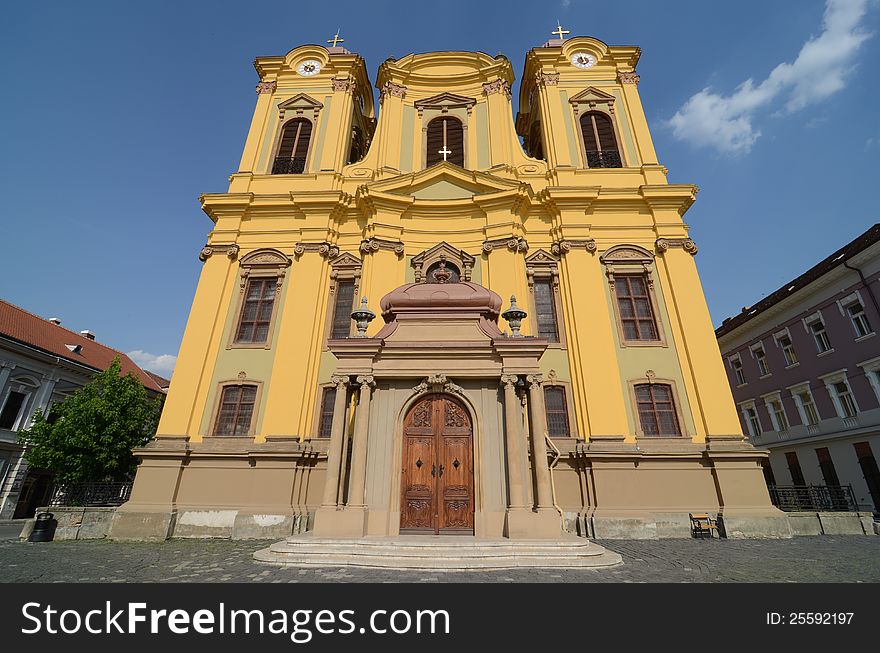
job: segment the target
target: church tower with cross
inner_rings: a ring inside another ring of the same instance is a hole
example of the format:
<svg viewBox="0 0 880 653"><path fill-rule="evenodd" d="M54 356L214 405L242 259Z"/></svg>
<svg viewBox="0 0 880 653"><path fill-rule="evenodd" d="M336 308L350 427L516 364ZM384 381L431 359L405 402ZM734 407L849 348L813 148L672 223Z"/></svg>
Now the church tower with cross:
<svg viewBox="0 0 880 653"><path fill-rule="evenodd" d="M767 455L744 440L694 261L698 251L683 218L698 194L695 185L669 183L654 148L639 93L638 46L610 46L592 37L572 37L560 26L552 39L530 50L517 88L510 59L478 52L440 51L387 59L378 66L375 100L365 61L337 35L325 45L298 46L283 56L256 58L256 105L239 164L225 192L203 194L199 201L214 227L199 255L203 267L156 439L137 452L141 462L131 499L114 516L114 538L225 537L349 538L466 535L477 541L688 537L691 512L719 517L728 537L790 536L788 519L771 505L760 467Z"/></svg>

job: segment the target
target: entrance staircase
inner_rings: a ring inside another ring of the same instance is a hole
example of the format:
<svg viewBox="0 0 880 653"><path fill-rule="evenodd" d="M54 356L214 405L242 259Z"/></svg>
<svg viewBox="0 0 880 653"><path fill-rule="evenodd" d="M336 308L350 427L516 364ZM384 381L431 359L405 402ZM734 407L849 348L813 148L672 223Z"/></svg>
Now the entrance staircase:
<svg viewBox="0 0 880 653"><path fill-rule="evenodd" d="M409 536L350 539L319 538L306 534L289 537L255 553L254 560L280 566L303 567L359 567L448 571L493 570L520 568L605 568L622 564L621 556L585 539L573 536L550 540L479 539L465 536Z"/></svg>

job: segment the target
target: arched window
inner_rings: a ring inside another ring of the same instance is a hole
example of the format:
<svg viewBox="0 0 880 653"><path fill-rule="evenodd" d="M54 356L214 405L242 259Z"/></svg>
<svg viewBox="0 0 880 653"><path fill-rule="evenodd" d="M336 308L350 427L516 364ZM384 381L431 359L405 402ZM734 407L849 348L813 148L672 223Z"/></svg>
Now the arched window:
<svg viewBox="0 0 880 653"><path fill-rule="evenodd" d="M357 125L352 128L351 144L347 163L350 164L360 161L364 155L365 145L362 131Z"/></svg>
<svg viewBox="0 0 880 653"><path fill-rule="evenodd" d="M286 123L283 128L277 154L272 169L272 174L300 174L304 172L309 149L310 138L312 131L312 122L305 118L294 118Z"/></svg>
<svg viewBox="0 0 880 653"><path fill-rule="evenodd" d="M613 125L609 116L600 112L593 111L583 114L580 119L580 123L588 168L618 168L623 167L615 136Z"/></svg>
<svg viewBox="0 0 880 653"><path fill-rule="evenodd" d="M441 116L430 121L427 128L426 151L426 168L444 160L464 168L464 132L462 124L458 119L447 116Z"/></svg>
<svg viewBox="0 0 880 653"><path fill-rule="evenodd" d="M635 396L642 434L646 436L680 436L681 432L671 384L658 383L642 383L634 385Z"/></svg>
<svg viewBox="0 0 880 653"><path fill-rule="evenodd" d="M544 157L541 129L541 123L537 120L533 125L528 135L527 152L533 158L545 160L545 155Z"/></svg>

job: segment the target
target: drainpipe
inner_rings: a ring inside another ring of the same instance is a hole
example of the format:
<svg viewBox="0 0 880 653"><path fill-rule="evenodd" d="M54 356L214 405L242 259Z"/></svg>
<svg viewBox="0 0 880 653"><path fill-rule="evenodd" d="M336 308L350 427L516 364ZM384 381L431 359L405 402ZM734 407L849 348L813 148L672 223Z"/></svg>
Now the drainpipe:
<svg viewBox="0 0 880 653"><path fill-rule="evenodd" d="M871 298L873 305L879 316L880 314L880 305L878 305L878 301L866 278L861 269L848 264L848 260L844 260L843 266L858 273L863 284Z"/></svg>

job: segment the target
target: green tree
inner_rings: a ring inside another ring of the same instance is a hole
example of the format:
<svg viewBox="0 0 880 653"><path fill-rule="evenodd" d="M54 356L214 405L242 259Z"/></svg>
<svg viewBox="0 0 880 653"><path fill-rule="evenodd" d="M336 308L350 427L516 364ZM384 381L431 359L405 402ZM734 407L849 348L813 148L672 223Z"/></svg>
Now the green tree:
<svg viewBox="0 0 880 653"><path fill-rule="evenodd" d="M134 473L137 465L132 449L146 444L155 434L162 405L158 398L150 399L140 380L132 374L121 376L121 364L118 356L108 369L94 376L88 384L63 401L53 406L50 421L38 410L31 429L19 432L20 440L28 447L26 457L30 466L53 472L58 482L73 483L106 480L123 480Z"/></svg>

